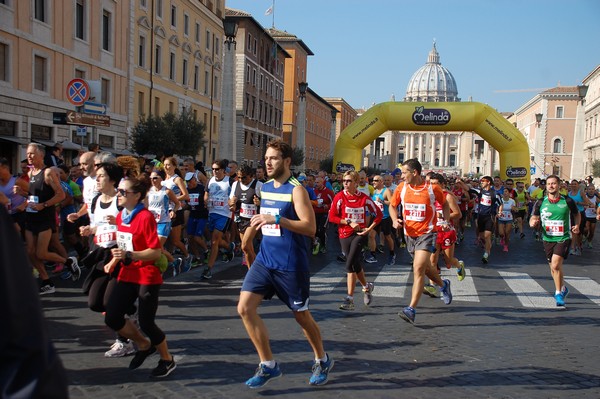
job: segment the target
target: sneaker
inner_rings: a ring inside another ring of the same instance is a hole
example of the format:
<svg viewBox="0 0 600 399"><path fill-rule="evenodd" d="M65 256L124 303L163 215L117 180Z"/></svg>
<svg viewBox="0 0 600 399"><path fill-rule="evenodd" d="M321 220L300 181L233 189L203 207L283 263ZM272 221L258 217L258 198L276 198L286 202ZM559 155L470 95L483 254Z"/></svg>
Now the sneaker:
<svg viewBox="0 0 600 399"><path fill-rule="evenodd" d="M365 262L370 263L377 263L377 261L375 257L369 252L365 252L364 258Z"/></svg>
<svg viewBox="0 0 600 399"><path fill-rule="evenodd" d="M172 271L172 276L174 277L181 273L182 271L183 259L178 257L179 258L175 258L173 262L171 263Z"/></svg>
<svg viewBox="0 0 600 399"><path fill-rule="evenodd" d="M77 281L80 279L81 275L81 269L78 264L77 258L72 256L73 257L69 257L66 263L69 267L70 270L72 274L72 277L71 277L73 281ZM72 260L69 263L68 260Z"/></svg>
<svg viewBox="0 0 600 399"><path fill-rule="evenodd" d="M153 369L151 373L151 377L158 378L166 377L167 376L176 368L176 364L174 360L174 358L173 357L170 361L166 360L160 359L156 368Z"/></svg>
<svg viewBox="0 0 600 399"><path fill-rule="evenodd" d="M484 253L482 258L482 262L485 264L489 263L488 262L489 255L488 253Z"/></svg>
<svg viewBox="0 0 600 399"><path fill-rule="evenodd" d="M63 280L67 280L71 279L73 275L72 274L69 270L63 270L61 274L60 275L60 279Z"/></svg>
<svg viewBox="0 0 600 399"><path fill-rule="evenodd" d="M59 274L64 272L65 271L65 267L64 264L60 263L56 263L52 271L53 274Z"/></svg>
<svg viewBox="0 0 600 399"><path fill-rule="evenodd" d="M500 245L502 246L506 246L505 243L504 237L501 237L500 240Z"/></svg>
<svg viewBox="0 0 600 399"><path fill-rule="evenodd" d="M55 286L51 284L45 284L40 287L39 292L40 295L52 294L55 293Z"/></svg>
<svg viewBox="0 0 600 399"><path fill-rule="evenodd" d="M130 370L136 369L141 366L146 359L148 357L154 353L156 352L156 348L154 346L150 346L149 349L145 350L138 350L131 361L129 367Z"/></svg>
<svg viewBox="0 0 600 399"><path fill-rule="evenodd" d="M390 265L395 265L396 261L396 256L394 255L389 255L387 264Z"/></svg>
<svg viewBox="0 0 600 399"><path fill-rule="evenodd" d="M409 306L403 309L399 314L400 317L406 321L412 324L414 324L415 321L416 311L415 309Z"/></svg>
<svg viewBox="0 0 600 399"><path fill-rule="evenodd" d="M345 310L350 311L354 310L355 306L354 305L353 299L346 297L344 301L339 307L340 310Z"/></svg>
<svg viewBox="0 0 600 399"><path fill-rule="evenodd" d="M566 299L569 294L569 290L567 286L566 285L564 286L563 287L561 291L563 298L564 299Z"/></svg>
<svg viewBox="0 0 600 399"><path fill-rule="evenodd" d="M248 266L246 256L243 252L242 257L242 266L246 266L246 267Z"/></svg>
<svg viewBox="0 0 600 399"><path fill-rule="evenodd" d="M337 256L337 261L341 263L345 263L347 259L345 255L346 254L341 254Z"/></svg>
<svg viewBox="0 0 600 399"><path fill-rule="evenodd" d="M132 341L124 342L117 339L113 344L109 350L105 352L104 356L108 358L124 357L129 355L135 353L135 349Z"/></svg>
<svg viewBox="0 0 600 399"><path fill-rule="evenodd" d="M325 245L321 245L320 249L320 253L322 254L326 254L327 252L327 247Z"/></svg>
<svg viewBox="0 0 600 399"><path fill-rule="evenodd" d="M223 261L227 263L228 262L229 262L234 258L235 254L235 244L236 243L232 242L230 244L230 249L223 257Z"/></svg>
<svg viewBox="0 0 600 399"><path fill-rule="evenodd" d="M211 279L212 277L211 269L209 267L205 267L202 273L201 278L204 279Z"/></svg>
<svg viewBox="0 0 600 399"><path fill-rule="evenodd" d="M259 364L253 377L247 380L245 384L250 388L254 389L259 388L263 386L271 380L281 377L282 373L278 364L276 363L275 367L270 368L263 364Z"/></svg>
<svg viewBox="0 0 600 399"><path fill-rule="evenodd" d="M193 255L189 254L187 258L182 262L181 271L183 273L188 272L192 267L192 262L194 258Z"/></svg>
<svg viewBox="0 0 600 399"><path fill-rule="evenodd" d="M430 296L432 298L439 298L439 293L438 288L433 285L429 284L425 284L423 290L423 294Z"/></svg>
<svg viewBox="0 0 600 399"><path fill-rule="evenodd" d="M385 253L384 250L384 246L382 245L377 246L377 249L376 249L378 253L384 254Z"/></svg>
<svg viewBox="0 0 600 399"><path fill-rule="evenodd" d="M440 290L441 292L441 298L444 302L447 305L451 304L452 300L452 295L450 287L450 280L446 279L444 279L444 287Z"/></svg>
<svg viewBox="0 0 600 399"><path fill-rule="evenodd" d="M463 261L459 261L460 267L457 272L458 277L458 281L463 281L466 276L465 266Z"/></svg>
<svg viewBox="0 0 600 399"><path fill-rule="evenodd" d="M318 241L317 241L313 244L312 253L313 255L317 255L318 254L320 249L320 245Z"/></svg>
<svg viewBox="0 0 600 399"><path fill-rule="evenodd" d="M505 252L509 252L508 246L506 245L503 246L503 251Z"/></svg>
<svg viewBox="0 0 600 399"><path fill-rule="evenodd" d="M593 245L592 242L588 241L586 245L588 249L593 249Z"/></svg>
<svg viewBox="0 0 600 399"><path fill-rule="evenodd" d="M205 264L207 264L209 259L210 254L210 250L206 250L204 253L204 257L203 262Z"/></svg>
<svg viewBox="0 0 600 399"><path fill-rule="evenodd" d="M374 289L374 284L372 283L367 283L367 287L362 289L362 290L364 294L364 304L367 306L369 306L372 301L372 293Z"/></svg>
<svg viewBox="0 0 600 399"><path fill-rule="evenodd" d="M309 384L318 386L327 384L328 378L328 374L332 369L334 365L334 360L326 353L326 361L315 361L315 362L312 368L312 374L309 380Z"/></svg>
<svg viewBox="0 0 600 399"><path fill-rule="evenodd" d="M565 305L564 296L562 292L561 293L555 294L554 297L556 301L556 306L559 307L564 307Z"/></svg>

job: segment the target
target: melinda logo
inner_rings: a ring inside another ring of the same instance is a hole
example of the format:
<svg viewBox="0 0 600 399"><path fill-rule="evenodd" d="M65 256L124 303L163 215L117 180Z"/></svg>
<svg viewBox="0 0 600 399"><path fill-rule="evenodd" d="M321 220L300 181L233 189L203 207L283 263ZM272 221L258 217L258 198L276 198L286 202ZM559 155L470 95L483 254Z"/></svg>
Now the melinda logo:
<svg viewBox="0 0 600 399"><path fill-rule="evenodd" d="M417 125L444 125L450 122L451 116L448 110L442 109L425 109L423 105L422 107L415 107L415 111L412 116L413 122Z"/></svg>
<svg viewBox="0 0 600 399"><path fill-rule="evenodd" d="M513 167L509 166L508 168L507 166L506 173L507 177L512 178L518 178L525 177L527 174L527 169L523 167Z"/></svg>
<svg viewBox="0 0 600 399"><path fill-rule="evenodd" d="M341 161L338 161L336 165L336 171L339 173L343 173L347 171L351 171L355 169L353 165L351 164L342 163Z"/></svg>

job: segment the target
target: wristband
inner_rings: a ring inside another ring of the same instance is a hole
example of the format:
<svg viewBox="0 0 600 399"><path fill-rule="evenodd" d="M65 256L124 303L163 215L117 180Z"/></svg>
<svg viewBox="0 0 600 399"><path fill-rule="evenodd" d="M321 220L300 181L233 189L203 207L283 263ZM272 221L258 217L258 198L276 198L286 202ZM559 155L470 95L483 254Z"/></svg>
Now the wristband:
<svg viewBox="0 0 600 399"><path fill-rule="evenodd" d="M276 216L275 214L275 224L278 225L280 224L280 221L281 217L278 213Z"/></svg>

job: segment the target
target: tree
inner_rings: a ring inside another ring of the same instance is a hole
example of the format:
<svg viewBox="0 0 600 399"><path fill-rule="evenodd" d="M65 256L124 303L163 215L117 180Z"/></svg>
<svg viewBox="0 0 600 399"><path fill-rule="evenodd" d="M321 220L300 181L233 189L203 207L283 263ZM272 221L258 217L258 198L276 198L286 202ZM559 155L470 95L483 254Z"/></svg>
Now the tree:
<svg viewBox="0 0 600 399"><path fill-rule="evenodd" d="M331 156L328 157L320 161L319 165L319 169L328 172L326 173L331 173L333 170L333 157Z"/></svg>
<svg viewBox="0 0 600 399"><path fill-rule="evenodd" d="M293 151L292 155L291 166L298 166L302 165L303 162L305 157L304 149L303 149L299 147L293 147Z"/></svg>
<svg viewBox="0 0 600 399"><path fill-rule="evenodd" d="M600 177L600 159L597 159L593 161L591 165L592 173L593 177Z"/></svg>
<svg viewBox="0 0 600 399"><path fill-rule="evenodd" d="M142 116L139 122L134 126L132 134L132 147L135 152L139 154L155 154L159 159L163 156L171 156L174 154L195 156L198 152L203 143L205 125L195 119L192 113L188 110L184 110L181 114L167 113L162 116Z"/></svg>

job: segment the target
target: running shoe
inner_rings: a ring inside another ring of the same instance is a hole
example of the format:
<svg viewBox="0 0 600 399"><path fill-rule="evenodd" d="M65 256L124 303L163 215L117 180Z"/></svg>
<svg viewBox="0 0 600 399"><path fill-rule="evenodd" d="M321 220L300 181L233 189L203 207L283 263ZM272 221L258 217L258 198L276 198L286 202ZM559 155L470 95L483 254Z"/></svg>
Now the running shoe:
<svg viewBox="0 0 600 399"><path fill-rule="evenodd" d="M192 262L194 258L193 255L189 254L187 258L182 262L181 271L183 273L188 272L192 267Z"/></svg>
<svg viewBox="0 0 600 399"><path fill-rule="evenodd" d="M500 246L505 246L505 242L504 237L501 237L500 240Z"/></svg>
<svg viewBox="0 0 600 399"><path fill-rule="evenodd" d="M325 245L321 245L320 249L320 253L322 254L326 254L327 252L327 247Z"/></svg>
<svg viewBox="0 0 600 399"><path fill-rule="evenodd" d="M432 298L439 298L439 292L438 288L433 285L429 284L425 284L422 293L431 297Z"/></svg>
<svg viewBox="0 0 600 399"><path fill-rule="evenodd" d="M386 253L384 251L384 246L382 245L378 245L376 251L377 249L377 252L382 254Z"/></svg>
<svg viewBox="0 0 600 399"><path fill-rule="evenodd" d="M313 245L312 253L313 255L317 255L318 254L320 249L320 245L318 241Z"/></svg>
<svg viewBox="0 0 600 399"><path fill-rule="evenodd" d="M166 377L167 376L176 368L176 364L174 360L174 358L173 357L170 361L166 360L160 359L157 367L153 369L151 373L151 377L158 378Z"/></svg>
<svg viewBox="0 0 600 399"><path fill-rule="evenodd" d="M210 254L210 250L206 250L204 253L204 257L203 262L205 264L207 264L209 259Z"/></svg>
<svg viewBox="0 0 600 399"><path fill-rule="evenodd" d="M70 257L69 257L65 263L69 268L72 274L72 280L75 281L79 280L81 276L81 269L78 264L77 258L72 256Z"/></svg>
<svg viewBox="0 0 600 399"><path fill-rule="evenodd" d="M566 285L562 288L561 292L563 296L563 299L566 299L569 294L569 290L567 286Z"/></svg>
<svg viewBox="0 0 600 399"><path fill-rule="evenodd" d="M444 302L446 305L450 305L452 301L452 295L450 285L450 280L446 279L444 279L444 285L442 289L440 290L441 292L441 298Z"/></svg>
<svg viewBox="0 0 600 399"><path fill-rule="evenodd" d="M55 293L55 286L51 284L45 284L40 287L39 292L40 295L52 294Z"/></svg>
<svg viewBox="0 0 600 399"><path fill-rule="evenodd" d="M242 266L248 266L246 256L243 252L242 257Z"/></svg>
<svg viewBox="0 0 600 399"><path fill-rule="evenodd" d="M230 248L229 252L224 255L223 260L225 262L229 262L234 258L235 254L235 243L233 242L230 243Z"/></svg>
<svg viewBox="0 0 600 399"><path fill-rule="evenodd" d="M509 249L507 245L504 245L503 248L503 252L509 252Z"/></svg>
<svg viewBox="0 0 600 399"><path fill-rule="evenodd" d="M109 350L105 352L104 356L108 358L124 357L129 355L135 353L135 349L132 341L124 342L117 339L113 344Z"/></svg>
<svg viewBox="0 0 600 399"><path fill-rule="evenodd" d="M211 269L207 266L208 267L205 267L202 273L201 278L204 279L211 279L212 277Z"/></svg>
<svg viewBox="0 0 600 399"><path fill-rule="evenodd" d="M556 306L559 307L564 307L565 305L564 296L562 292L561 293L555 294L554 297L556 301Z"/></svg>
<svg viewBox="0 0 600 399"><path fill-rule="evenodd" d="M340 310L344 310L351 311L355 309L353 299L346 297L344 301L339 307Z"/></svg>
<svg viewBox="0 0 600 399"><path fill-rule="evenodd" d="M593 245L592 242L588 241L586 245L588 249L593 249Z"/></svg>
<svg viewBox="0 0 600 399"><path fill-rule="evenodd" d="M178 257L174 259L174 260L170 265L172 269L172 276L174 277L181 273L182 269L183 259Z"/></svg>
<svg viewBox="0 0 600 399"><path fill-rule="evenodd" d="M485 264L489 263L488 262L489 254L486 252L483 254L482 261Z"/></svg>
<svg viewBox="0 0 600 399"><path fill-rule="evenodd" d="M404 320L412 324L414 324L415 321L416 311L415 309L409 306L403 309L398 315Z"/></svg>
<svg viewBox="0 0 600 399"><path fill-rule="evenodd" d="M52 272L54 274L59 274L64 272L65 271L65 267L64 264L60 263L56 263L58 264L55 264L53 269Z"/></svg>
<svg viewBox="0 0 600 399"><path fill-rule="evenodd" d="M347 259L344 253L341 254L337 256L337 261L341 263L345 263Z"/></svg>
<svg viewBox="0 0 600 399"><path fill-rule="evenodd" d="M281 377L282 373L278 364L276 363L274 368L270 368L263 364L259 364L253 377L247 380L245 384L250 388L254 389L262 387L266 384L271 380Z"/></svg>
<svg viewBox="0 0 600 399"><path fill-rule="evenodd" d="M372 293L374 289L374 284L372 283L367 283L367 287L363 287L362 292L363 290L364 296L364 304L367 306L369 306L372 301Z"/></svg>
<svg viewBox="0 0 600 399"><path fill-rule="evenodd" d="M147 350L138 350L131 361L129 367L130 370L136 369L142 365L146 358L156 352L156 348L154 346L150 346Z"/></svg>
<svg viewBox="0 0 600 399"><path fill-rule="evenodd" d="M364 257L365 262L370 263L377 263L377 259L369 252L365 252Z"/></svg>
<svg viewBox="0 0 600 399"><path fill-rule="evenodd" d="M457 272L458 277L458 281L463 281L466 276L465 266L463 261L459 261L460 267Z"/></svg>
<svg viewBox="0 0 600 399"><path fill-rule="evenodd" d="M396 257L395 254L393 255L389 255L387 264L390 265L395 265L396 261Z"/></svg>
<svg viewBox="0 0 600 399"><path fill-rule="evenodd" d="M334 365L334 360L326 353L326 361L316 360L312 368L312 374L309 380L309 384L318 386L327 384L328 378L328 374L332 369Z"/></svg>

